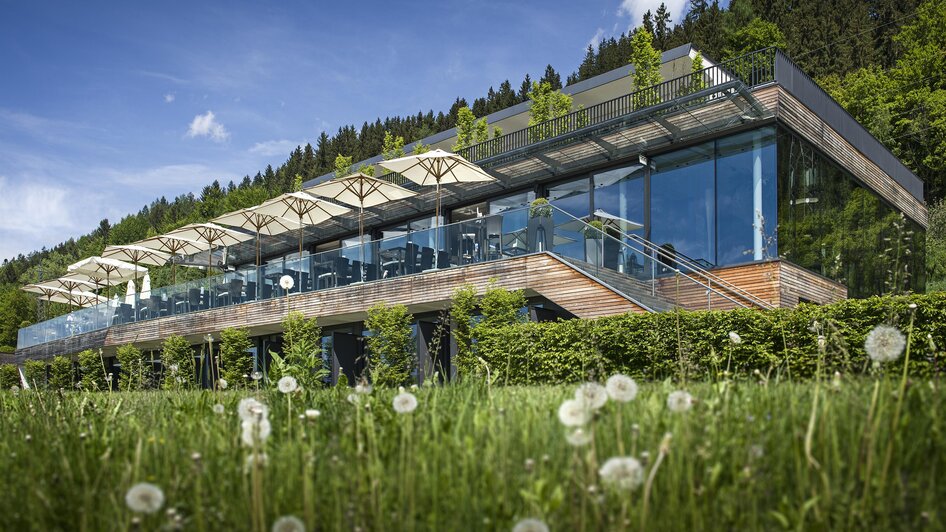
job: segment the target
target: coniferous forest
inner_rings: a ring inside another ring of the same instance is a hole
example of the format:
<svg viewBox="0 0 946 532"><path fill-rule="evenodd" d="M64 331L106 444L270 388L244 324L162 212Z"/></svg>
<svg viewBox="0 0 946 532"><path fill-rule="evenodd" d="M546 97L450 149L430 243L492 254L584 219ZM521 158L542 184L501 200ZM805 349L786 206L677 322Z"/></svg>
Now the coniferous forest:
<svg viewBox="0 0 946 532"><path fill-rule="evenodd" d="M672 20L665 6L646 14L640 22L652 35L656 47L664 51L690 42L708 58L722 60L768 46L781 47L924 181L931 216L927 248L927 289L946 288L946 52L946 0L734 0L725 8L717 1L692 0L683 20ZM534 79L527 73L519 84L506 79L472 102L459 96L446 111L423 110L412 116L379 118L372 123L342 126L333 135L323 131L314 145L298 146L282 165L259 170L237 182L207 184L198 195L188 193L169 199L163 196L115 223L103 219L97 228L53 247L5 259L0 267L0 352L14 349L18 327L69 310L64 305L38 311L34 296L18 290L23 284L60 276L70 263L101 252L105 245L127 243L254 204L293 188L296 174L307 180L333 171L336 155L350 156L355 162L382 153L385 134L402 137L406 144L455 126L459 109L468 106L478 118L527 100ZM538 79L556 89L571 84L628 64L631 50L631 34L603 39L597 47L589 47L583 60L572 73L558 72L550 64ZM155 286L169 283L169 274L159 267L151 271Z"/></svg>

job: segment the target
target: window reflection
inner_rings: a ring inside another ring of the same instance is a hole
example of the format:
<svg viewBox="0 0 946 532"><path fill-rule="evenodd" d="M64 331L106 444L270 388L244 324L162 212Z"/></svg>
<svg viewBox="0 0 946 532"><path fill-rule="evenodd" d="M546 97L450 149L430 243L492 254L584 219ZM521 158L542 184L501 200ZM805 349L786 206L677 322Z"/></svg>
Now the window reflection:
<svg viewBox="0 0 946 532"><path fill-rule="evenodd" d="M715 263L715 201L714 178L714 143L710 142L653 158L654 169L651 179L651 240L656 244L663 247L672 254L682 254L694 260Z"/></svg>

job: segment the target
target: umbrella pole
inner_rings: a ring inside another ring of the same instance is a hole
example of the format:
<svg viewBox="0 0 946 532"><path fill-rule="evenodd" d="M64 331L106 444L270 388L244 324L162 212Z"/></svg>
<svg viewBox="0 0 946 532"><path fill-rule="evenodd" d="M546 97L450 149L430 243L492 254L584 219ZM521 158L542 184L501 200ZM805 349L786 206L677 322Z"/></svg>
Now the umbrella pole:
<svg viewBox="0 0 946 532"><path fill-rule="evenodd" d="M364 235L364 230L363 219L364 215L363 198L359 205L359 241L361 260L361 266L364 270L365 264L365 254L363 237ZM364 280L364 271L362 271L362 280Z"/></svg>
<svg viewBox="0 0 946 532"><path fill-rule="evenodd" d="M258 269L261 261L260 252L260 234L259 227L257 227L256 234L256 265Z"/></svg>
<svg viewBox="0 0 946 532"><path fill-rule="evenodd" d="M437 191L437 195L435 215L435 256L434 260L435 268L439 265L439 228L440 220L441 198L441 184L439 178L436 183Z"/></svg>
<svg viewBox="0 0 946 532"><path fill-rule="evenodd" d="M303 215L299 214L299 237L298 239L299 253L298 257L301 261L302 253L303 232L302 221L302 216Z"/></svg>
<svg viewBox="0 0 946 532"><path fill-rule="evenodd" d="M211 277L212 260L213 244L209 241L207 242L210 244L210 248L208 254L208 264L207 277Z"/></svg>

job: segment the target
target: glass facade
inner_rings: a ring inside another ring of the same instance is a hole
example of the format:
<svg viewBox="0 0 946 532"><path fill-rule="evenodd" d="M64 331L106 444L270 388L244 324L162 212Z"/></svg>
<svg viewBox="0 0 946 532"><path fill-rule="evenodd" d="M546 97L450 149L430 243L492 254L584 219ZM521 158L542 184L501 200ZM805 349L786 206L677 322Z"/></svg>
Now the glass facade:
<svg viewBox="0 0 946 532"><path fill-rule="evenodd" d="M779 193L778 227L779 255L795 264L847 285L849 298L909 290L923 292L925 284L925 232L920 225L903 217L898 211L881 200L879 196L858 183L851 174L834 164L807 143L784 129L780 134L778 149Z"/></svg>
<svg viewBox="0 0 946 532"><path fill-rule="evenodd" d="M774 227L766 228L765 219L774 220L777 200L775 129L770 127L727 137L653 157L647 164L637 162L597 171L593 174L547 187L547 197L553 205L578 218L584 218L596 211L603 211L640 227L627 232L646 238L674 253L684 255L706 267L736 264L775 257L777 248ZM556 213L556 226L566 222L564 213Z"/></svg>

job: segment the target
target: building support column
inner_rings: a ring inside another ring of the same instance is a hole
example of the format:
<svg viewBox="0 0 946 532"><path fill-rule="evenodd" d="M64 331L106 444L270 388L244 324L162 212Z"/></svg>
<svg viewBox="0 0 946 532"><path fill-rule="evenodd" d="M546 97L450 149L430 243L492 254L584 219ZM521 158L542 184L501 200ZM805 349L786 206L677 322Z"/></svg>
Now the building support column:
<svg viewBox="0 0 946 532"><path fill-rule="evenodd" d="M763 259L763 248L764 244L763 225L763 195L762 172L762 132L757 130L753 134L753 147L752 151L753 157L752 179L753 191L753 259L758 261Z"/></svg>

